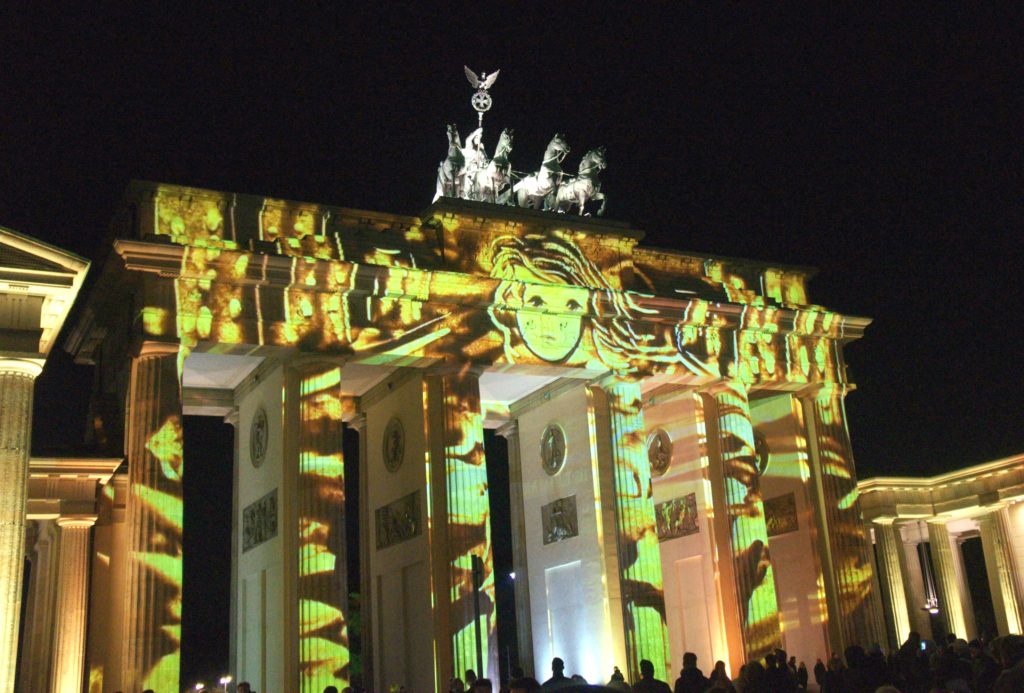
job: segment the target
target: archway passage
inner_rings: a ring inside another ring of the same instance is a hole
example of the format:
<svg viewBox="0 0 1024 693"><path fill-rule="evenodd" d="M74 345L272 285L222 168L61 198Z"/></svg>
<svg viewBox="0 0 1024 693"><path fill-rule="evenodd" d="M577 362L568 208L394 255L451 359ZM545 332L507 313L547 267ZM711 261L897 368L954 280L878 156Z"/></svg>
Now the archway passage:
<svg viewBox="0 0 1024 693"><path fill-rule="evenodd" d="M969 597L972 605L975 619L976 632L978 636L994 637L998 633L998 629L988 575L981 538L977 536L964 540L960 547L962 552Z"/></svg>
<svg viewBox="0 0 1024 693"><path fill-rule="evenodd" d="M219 417L205 416L185 416L184 421L184 459L188 472L183 476L184 506L181 680L190 687L197 682L215 682L228 672L230 639L229 628L231 577L231 527L234 429Z"/></svg>

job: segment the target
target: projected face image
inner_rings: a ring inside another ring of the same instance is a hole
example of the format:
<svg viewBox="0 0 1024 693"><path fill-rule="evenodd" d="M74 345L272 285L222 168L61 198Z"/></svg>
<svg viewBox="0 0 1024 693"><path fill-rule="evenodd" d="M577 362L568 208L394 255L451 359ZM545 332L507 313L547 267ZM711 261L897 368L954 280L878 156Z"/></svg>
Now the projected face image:
<svg viewBox="0 0 1024 693"><path fill-rule="evenodd" d="M517 325L524 341L529 349L539 357L547 361L556 362L564 360L576 349L582 334L582 320L583 304L569 292L564 291L562 286L525 285L523 292L523 301L529 310L520 310L516 316ZM540 313L549 309L559 312L555 315Z"/></svg>

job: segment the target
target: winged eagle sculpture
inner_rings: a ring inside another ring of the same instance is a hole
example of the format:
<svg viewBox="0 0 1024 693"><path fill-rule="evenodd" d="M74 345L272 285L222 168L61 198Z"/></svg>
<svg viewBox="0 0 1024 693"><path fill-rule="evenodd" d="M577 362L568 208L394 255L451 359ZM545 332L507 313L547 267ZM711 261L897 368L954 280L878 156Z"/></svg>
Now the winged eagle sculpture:
<svg viewBox="0 0 1024 693"><path fill-rule="evenodd" d="M500 73L500 69L495 71L489 75L484 71L479 78L468 66L464 66L465 73L470 84L475 88L484 91L488 90L494 83Z"/></svg>

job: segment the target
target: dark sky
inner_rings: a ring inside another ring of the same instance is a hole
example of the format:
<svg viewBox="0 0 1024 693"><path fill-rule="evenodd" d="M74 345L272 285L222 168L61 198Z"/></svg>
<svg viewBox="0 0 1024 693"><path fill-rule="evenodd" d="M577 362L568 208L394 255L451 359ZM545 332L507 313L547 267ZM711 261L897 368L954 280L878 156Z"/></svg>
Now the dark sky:
<svg viewBox="0 0 1024 693"><path fill-rule="evenodd" d="M607 144L609 167L603 178L611 218L631 221L646 231L650 245L818 266L810 297L832 309L876 319L863 341L846 350L858 391L848 398L849 418L860 474L937 472L1024 451L1020 422L1022 301L1021 17L981 3L898 10L888 7L752 6L622 15L599 3L503 3L498 10L419 3L370 12L327 2L243 10L212 5L197 13L177 3L148 3L121 14L87 4L6 3L0 13L0 223L98 260L105 230L128 179L139 178L403 213L417 213L430 203L438 160L446 153L444 122L455 119L465 135L475 120L461 66L501 71L488 119L488 148L502 126L517 129L513 163L518 170L536 169L545 142L558 130L572 143L571 170L587 148ZM81 429L73 389L79 371L58 358L38 386L37 423L57 442Z"/></svg>

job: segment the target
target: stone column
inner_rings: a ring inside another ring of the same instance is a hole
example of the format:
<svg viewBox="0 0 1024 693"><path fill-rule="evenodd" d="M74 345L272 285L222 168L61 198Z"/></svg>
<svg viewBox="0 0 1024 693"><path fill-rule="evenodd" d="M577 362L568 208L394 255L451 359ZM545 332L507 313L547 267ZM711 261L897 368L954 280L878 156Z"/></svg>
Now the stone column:
<svg viewBox="0 0 1024 693"><path fill-rule="evenodd" d="M978 519L989 582L999 635L1021 633L1024 628L1024 608L1016 564L1012 552L1008 529L1009 518L1005 508L997 508Z"/></svg>
<svg viewBox="0 0 1024 693"><path fill-rule="evenodd" d="M35 378L42 372L41 362L0 357L0 470L0 692L13 690L16 670L24 568L25 520L34 384Z"/></svg>
<svg viewBox="0 0 1024 693"><path fill-rule="evenodd" d="M884 589L885 605L893 630L893 645L898 648L906 639L912 628L910 618L909 603L905 588L905 555L899 530L891 519L876 520L875 532L878 550L879 577Z"/></svg>
<svg viewBox="0 0 1024 693"><path fill-rule="evenodd" d="M639 662L644 659L652 661L657 679L668 679L670 658L666 620L660 552L657 535L650 466L644 444L645 429L639 383L618 378L607 378L592 390L595 405L606 412L609 431L610 464L599 462L602 474L611 473L613 481L620 584L628 675L633 680L640 679Z"/></svg>
<svg viewBox="0 0 1024 693"><path fill-rule="evenodd" d="M488 487L479 388L479 371L474 368L437 369L425 379L432 504L431 531L432 574L438 633L448 633L447 643L437 642L438 658L437 673L441 682L448 681L453 674L472 669L482 676L478 662L476 631L479 627L483 670L492 681L498 680L498 658L495 598ZM475 556L482 565L478 621L475 615L473 563Z"/></svg>
<svg viewBox="0 0 1024 693"><path fill-rule="evenodd" d="M298 531L299 663L299 690L303 693L318 693L331 684L342 690L349 685L349 646L347 626L348 596L343 443L343 408L340 387L340 367L319 366L303 373L299 380L298 481Z"/></svg>
<svg viewBox="0 0 1024 693"><path fill-rule="evenodd" d="M90 531L96 520L96 516L76 516L57 519L57 523L60 528L60 541L56 617L54 636L50 693L63 693L82 690L85 661L85 643L87 612L90 545Z"/></svg>
<svg viewBox="0 0 1024 693"><path fill-rule="evenodd" d="M961 591L960 575L962 571L960 564L962 560L960 556L959 548L955 546L946 528L944 520L927 522L929 540L940 604L941 611L949 632L960 638L966 638L968 633L967 618L964 602L969 596Z"/></svg>
<svg viewBox="0 0 1024 693"><path fill-rule="evenodd" d="M124 608L124 633L121 689L129 690L179 691L182 598L183 466L182 410L177 345L147 342L133 360L126 419L126 450L129 473L129 484L126 511L128 564Z"/></svg>
<svg viewBox="0 0 1024 693"><path fill-rule="evenodd" d="M521 457L518 422L513 420L498 428L496 432L507 440L507 450L509 474L510 514L512 533L513 569L515 573L514 588L516 608L518 663L526 671L535 671L534 665L530 599L529 592L529 576L525 528Z"/></svg>
<svg viewBox="0 0 1024 693"><path fill-rule="evenodd" d="M725 512L728 518L731 556L744 650L747 661L759 659L774 649L782 647L782 637L774 575L769 553L767 531L759 482L748 394L741 383L729 381L711 393L716 414L708 429L709 443L714 439L724 484Z"/></svg>
<svg viewBox="0 0 1024 693"><path fill-rule="evenodd" d="M365 414L360 413L355 415L348 423L359 434L359 509L360 585L360 631L359 635L363 685L366 690L374 690L374 657L372 576L370 566L371 547L370 539L371 514L369 504L369 486L367 420Z"/></svg>
<svg viewBox="0 0 1024 693"><path fill-rule="evenodd" d="M828 605L828 630L833 651L842 651L847 646L855 644L863 646L887 641L880 596L874 588L870 554L871 546L863 525L858 497L856 473L846 422L844 402L846 387L834 385L821 388L815 396L803 400L812 455L811 466L815 517L819 530L819 545L823 565L832 567L824 571L826 600Z"/></svg>
<svg viewBox="0 0 1024 693"><path fill-rule="evenodd" d="M239 408L236 404L224 418L224 422L232 426L233 431L232 480L231 545L230 603L228 616L229 632L229 648L228 671L237 681L239 660L238 650L241 621L239 617L239 567L241 528L240 523L239 492L240 468L240 455Z"/></svg>
<svg viewBox="0 0 1024 693"><path fill-rule="evenodd" d="M55 523L51 520L37 520L38 532L32 552L31 586L22 651L19 693L45 693L49 691L50 666L50 656L53 639L53 626L57 577L57 555L59 540Z"/></svg>

